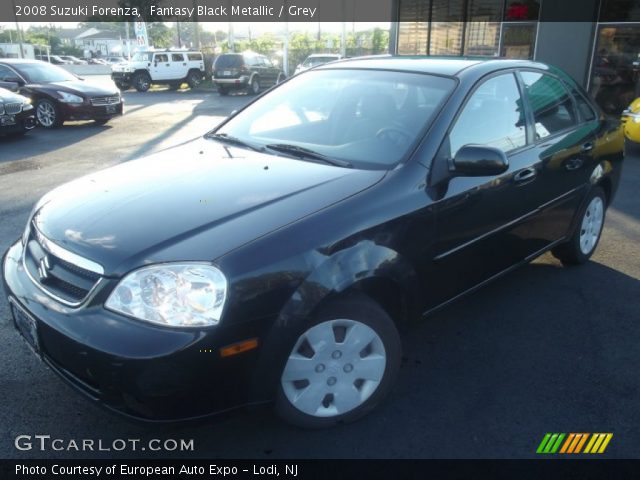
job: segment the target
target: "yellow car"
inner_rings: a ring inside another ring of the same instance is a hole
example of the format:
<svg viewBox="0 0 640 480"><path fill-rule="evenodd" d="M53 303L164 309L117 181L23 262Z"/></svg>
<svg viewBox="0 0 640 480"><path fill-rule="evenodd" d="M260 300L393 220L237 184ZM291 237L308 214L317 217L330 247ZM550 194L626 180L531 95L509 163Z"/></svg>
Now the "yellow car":
<svg viewBox="0 0 640 480"><path fill-rule="evenodd" d="M635 99L627 109L623 111L621 120L626 138L636 143L640 143L640 98Z"/></svg>

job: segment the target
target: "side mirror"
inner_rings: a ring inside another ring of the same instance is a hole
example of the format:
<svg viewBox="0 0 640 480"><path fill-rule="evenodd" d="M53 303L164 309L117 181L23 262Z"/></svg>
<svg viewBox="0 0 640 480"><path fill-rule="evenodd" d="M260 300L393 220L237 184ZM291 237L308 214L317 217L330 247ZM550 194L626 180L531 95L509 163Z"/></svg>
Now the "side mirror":
<svg viewBox="0 0 640 480"><path fill-rule="evenodd" d="M491 176L498 175L505 172L509 166L508 160L505 153L500 149L482 145L475 145L469 144L460 148L453 159L453 173L458 176Z"/></svg>
<svg viewBox="0 0 640 480"><path fill-rule="evenodd" d="M17 77L6 77L4 80L4 82L16 84L18 86L24 86L25 84L23 80Z"/></svg>

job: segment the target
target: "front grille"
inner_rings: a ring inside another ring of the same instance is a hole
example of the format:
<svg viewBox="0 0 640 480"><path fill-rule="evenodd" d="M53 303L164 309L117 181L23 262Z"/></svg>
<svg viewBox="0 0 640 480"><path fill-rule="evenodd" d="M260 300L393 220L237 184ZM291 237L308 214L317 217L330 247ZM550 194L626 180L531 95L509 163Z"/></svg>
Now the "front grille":
<svg viewBox="0 0 640 480"><path fill-rule="evenodd" d="M94 97L90 99L92 105L95 106L103 106L116 104L120 103L120 97L118 96L105 96L101 97Z"/></svg>
<svg viewBox="0 0 640 480"><path fill-rule="evenodd" d="M20 103L7 103L5 104L4 105L4 109L6 114L12 115L20 113L22 110L22 104Z"/></svg>
<svg viewBox="0 0 640 480"><path fill-rule="evenodd" d="M102 277L98 274L73 264L49 252L33 233L35 227L31 227L24 250L24 266L31 278L45 293L68 304L75 305L83 302Z"/></svg>

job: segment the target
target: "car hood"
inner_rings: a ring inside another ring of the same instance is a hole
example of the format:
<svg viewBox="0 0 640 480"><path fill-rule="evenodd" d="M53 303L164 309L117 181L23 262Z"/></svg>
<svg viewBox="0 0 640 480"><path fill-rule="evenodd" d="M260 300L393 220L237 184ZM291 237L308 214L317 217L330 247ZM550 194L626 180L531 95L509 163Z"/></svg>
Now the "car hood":
<svg viewBox="0 0 640 480"><path fill-rule="evenodd" d="M57 188L48 194L36 205L34 223L42 234L57 245L102 265L107 276L118 276L132 269L146 264L170 261L211 261L238 247L367 188L383 178L385 172L349 169L273 156L232 147L225 147L212 140L199 139L161 152L146 158L129 162L89 175Z"/></svg>
<svg viewBox="0 0 640 480"><path fill-rule="evenodd" d="M28 100L24 96L14 93L9 90L4 88L0 88L0 102L5 103L23 103Z"/></svg>
<svg viewBox="0 0 640 480"><path fill-rule="evenodd" d="M29 84L28 87L32 89L52 91L62 91L74 94L80 94L86 96L103 96L118 95L119 91L115 85L116 84L110 85L96 84L89 81L78 80L33 84Z"/></svg>

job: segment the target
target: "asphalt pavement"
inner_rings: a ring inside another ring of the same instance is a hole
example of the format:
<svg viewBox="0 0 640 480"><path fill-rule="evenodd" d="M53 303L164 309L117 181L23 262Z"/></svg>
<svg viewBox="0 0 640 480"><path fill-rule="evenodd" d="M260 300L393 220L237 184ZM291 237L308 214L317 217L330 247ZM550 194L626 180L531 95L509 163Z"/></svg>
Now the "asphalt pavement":
<svg viewBox="0 0 640 480"><path fill-rule="evenodd" d="M606 458L640 458L640 270L640 152L634 151L626 159L620 191L608 212L601 244L589 264L565 269L549 254L411 327L403 336L404 357L397 388L379 409L356 423L322 431L301 430L284 424L266 407L244 410L196 424L182 425L146 425L133 423L105 411L74 392L34 357L12 326L6 299L0 294L0 458L206 457L211 458L532 458L545 432L613 432ZM73 178L171 146L203 134L248 100L244 95L221 97L212 92L158 90L145 93L126 92L126 114L101 127L89 122L69 124L55 131L36 130L19 139L0 139L0 251L4 252L20 235L31 207L43 193ZM194 451L163 453L144 451L63 451L18 450L13 443L18 435L46 435L64 440L95 439L111 445L114 439L193 439Z"/></svg>

